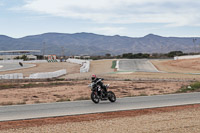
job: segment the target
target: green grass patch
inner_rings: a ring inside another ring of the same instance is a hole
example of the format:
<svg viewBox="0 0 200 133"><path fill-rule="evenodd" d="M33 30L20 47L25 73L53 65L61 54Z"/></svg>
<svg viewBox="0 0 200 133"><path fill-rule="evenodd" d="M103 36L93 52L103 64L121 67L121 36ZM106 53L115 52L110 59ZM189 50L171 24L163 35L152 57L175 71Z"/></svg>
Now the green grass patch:
<svg viewBox="0 0 200 133"><path fill-rule="evenodd" d="M113 68L113 70L116 66L116 60L115 60L111 62L113 63L112 64L111 68Z"/></svg>
<svg viewBox="0 0 200 133"><path fill-rule="evenodd" d="M193 84L187 86L183 86L180 88L181 89L176 92L178 93L182 93L191 92L195 92L200 91L200 82L194 82L196 83L191 83Z"/></svg>
<svg viewBox="0 0 200 133"><path fill-rule="evenodd" d="M61 85L65 85L67 83L57 82L52 82L54 83L50 83L47 85L56 86Z"/></svg>
<svg viewBox="0 0 200 133"><path fill-rule="evenodd" d="M0 85L0 90L12 88L16 88L16 84L4 84Z"/></svg>
<svg viewBox="0 0 200 133"><path fill-rule="evenodd" d="M131 81L131 79L124 79L124 81Z"/></svg>
<svg viewBox="0 0 200 133"><path fill-rule="evenodd" d="M56 79L56 81L65 81L65 79L63 78L60 78Z"/></svg>
<svg viewBox="0 0 200 133"><path fill-rule="evenodd" d="M24 84L20 87L23 88L30 88L40 86L37 84L27 83L29 84Z"/></svg>

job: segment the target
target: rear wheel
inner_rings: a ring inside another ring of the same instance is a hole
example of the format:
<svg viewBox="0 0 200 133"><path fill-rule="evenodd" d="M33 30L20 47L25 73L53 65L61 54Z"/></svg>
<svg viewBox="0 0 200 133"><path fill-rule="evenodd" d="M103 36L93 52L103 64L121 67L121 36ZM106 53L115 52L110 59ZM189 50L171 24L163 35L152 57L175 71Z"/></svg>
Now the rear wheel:
<svg viewBox="0 0 200 133"><path fill-rule="evenodd" d="M99 104L99 99L98 95L94 92L91 93L91 98L93 102L97 104L98 102Z"/></svg>
<svg viewBox="0 0 200 133"><path fill-rule="evenodd" d="M109 91L108 94L108 98L110 102L115 102L116 101L116 97L114 93L111 91Z"/></svg>

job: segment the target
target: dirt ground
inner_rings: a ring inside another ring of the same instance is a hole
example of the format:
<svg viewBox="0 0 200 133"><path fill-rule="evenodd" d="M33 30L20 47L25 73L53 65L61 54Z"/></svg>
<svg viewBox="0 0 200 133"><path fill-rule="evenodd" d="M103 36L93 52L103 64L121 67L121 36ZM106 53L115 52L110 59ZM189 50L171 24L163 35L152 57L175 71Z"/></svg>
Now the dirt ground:
<svg viewBox="0 0 200 133"><path fill-rule="evenodd" d="M155 73L137 72L133 73L121 72L115 72L111 67L113 60L100 60L98 61L91 61L91 65L90 72L86 73L80 73L79 71L80 65L69 63L64 62L60 63L43 63L39 64L35 67L22 70L10 71L7 73L18 72L23 72L24 75L28 75L31 73L47 71L55 71L61 69L67 69L67 75L61 77L61 79L69 80L70 81L33 82L5 83L1 83L0 88L0 105L26 104L43 103L56 102L69 101L90 99L90 88L88 88L88 84L91 84L89 79L92 74L95 74L99 77L105 78L105 84L110 84L110 89L115 93L117 97L123 97L142 96L164 94L175 93L183 86L187 86L193 81L200 81L200 75L185 74L175 73ZM193 59L191 60L180 60L176 61L170 60L153 60L152 63L161 71L168 71L172 70L175 72L179 72L180 70L186 72L196 72L200 71L200 63L199 59ZM191 65L188 65L188 61Z"/></svg>
<svg viewBox="0 0 200 133"><path fill-rule="evenodd" d="M190 74L191 73L200 73L200 60L198 59L190 59L188 60L176 60L178 61L170 60L151 60L151 61L159 71L169 72L167 73L163 73L141 72L117 72L113 69L111 68L113 60L103 60L91 61L90 69L88 73L80 73L80 65L71 63L64 62L60 63L40 63L36 64L36 67L18 70L2 72L0 72L0 74L19 73L23 73L24 76L28 76L33 73L44 72L51 72L62 69L66 69L67 71L67 75L62 76L61 78L70 79L89 79L92 74L109 79L118 79L145 80L164 80L162 79L171 80L187 80L185 81L191 80L195 81L196 80L200 80L200 75Z"/></svg>
<svg viewBox="0 0 200 133"><path fill-rule="evenodd" d="M67 74L59 78L64 79L64 81L38 82L21 82L1 83L0 90L0 105L27 104L70 101L77 100L84 100L90 98L90 88L87 87L90 82L89 78L92 74L96 74L99 77L105 78L105 84L110 84L110 90L114 92L118 98L121 97L144 96L151 95L175 93L183 86L187 86L194 81L200 81L200 75L194 75L188 73L200 73L200 63L199 59L194 59L190 60L180 60L176 61L170 60L151 60L158 70L168 72L170 73L158 73L136 72L135 73L129 72L116 72L113 68L111 70L112 60L106 60L92 61L90 71L87 73L79 73L80 65L68 63L45 63L37 64L37 66L33 68L29 68L22 70L4 72L0 72L0 74L11 73L22 73L26 76L32 73L43 72L49 72L63 69L67 69ZM93 118L81 119L83 116L78 116L71 119L75 121L69 121L68 117L63 121L51 124L53 123L53 119L49 118L47 124L51 123L50 126L45 124L44 125L40 124L45 121L41 119L36 122L28 121L20 121L4 123L0 121L0 128L2 133L11 132L21 133L22 132L59 132L57 133L67 132L138 132L136 133L145 132L153 133L158 132L166 133L173 132L190 132L195 133L200 132L200 116L200 105L196 105L192 106L188 106L186 110L182 108L177 110L176 109L168 110L170 112L164 112L168 109L154 109L138 111L138 113L134 112L131 113L123 112L121 118L119 114L115 115L117 117L103 117L98 114ZM25 123L29 123L30 125L26 125ZM136 113L137 115L132 115ZM23 128L18 129L19 127Z"/></svg>
<svg viewBox="0 0 200 133"><path fill-rule="evenodd" d="M196 59L191 59L175 60L151 60L151 62L155 65L157 69L162 71L169 72L186 73L200 73L200 58Z"/></svg>
<svg viewBox="0 0 200 133"><path fill-rule="evenodd" d="M198 104L196 105L192 105L172 107L159 108L139 110L126 111L103 113L93 114L73 116L69 116L53 118L38 119L18 121L0 122L0 129L1 133L48 133L80 133L78 132L85 133L90 133L95 132L100 133L104 132L115 133L123 133L121 132L131 133L135 132L136 133L200 133L200 105Z"/></svg>
<svg viewBox="0 0 200 133"><path fill-rule="evenodd" d="M114 72L114 69L111 68L112 64L112 61L114 60L99 60L95 61L93 61L89 62L91 63L89 72L85 73L74 73L68 74L60 78L71 79L88 79L92 76L90 75L96 74L97 76L104 77L104 78L109 76L111 74L108 74Z"/></svg>

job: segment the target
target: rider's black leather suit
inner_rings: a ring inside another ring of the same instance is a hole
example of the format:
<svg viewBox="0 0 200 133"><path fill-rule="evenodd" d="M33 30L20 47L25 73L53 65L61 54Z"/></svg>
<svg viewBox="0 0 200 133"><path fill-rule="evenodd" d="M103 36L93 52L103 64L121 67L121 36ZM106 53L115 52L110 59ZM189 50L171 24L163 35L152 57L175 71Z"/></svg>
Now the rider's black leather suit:
<svg viewBox="0 0 200 133"><path fill-rule="evenodd" d="M101 87L105 93L106 94L107 94L107 90L105 85L103 84L102 80L105 80L102 78L96 78L93 80L91 81L96 84L96 85Z"/></svg>

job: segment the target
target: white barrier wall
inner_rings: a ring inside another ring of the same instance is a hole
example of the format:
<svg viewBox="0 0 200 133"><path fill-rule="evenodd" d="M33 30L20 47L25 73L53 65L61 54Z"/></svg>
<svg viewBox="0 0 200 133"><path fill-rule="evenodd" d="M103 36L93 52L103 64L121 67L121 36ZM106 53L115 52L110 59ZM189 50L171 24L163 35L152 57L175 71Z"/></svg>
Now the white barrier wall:
<svg viewBox="0 0 200 133"><path fill-rule="evenodd" d="M90 68L90 61L85 61L81 67L80 70L81 74L83 72L88 72Z"/></svg>
<svg viewBox="0 0 200 133"><path fill-rule="evenodd" d="M46 60L32 60L28 61L23 61L23 63L48 63L48 61Z"/></svg>
<svg viewBox="0 0 200 133"><path fill-rule="evenodd" d="M85 60L73 59L70 58L65 61L72 63L81 64L81 66L84 61L85 63Z"/></svg>
<svg viewBox="0 0 200 133"><path fill-rule="evenodd" d="M200 58L200 55L189 55L185 56L178 56L174 57L174 60L187 59L189 59Z"/></svg>
<svg viewBox="0 0 200 133"><path fill-rule="evenodd" d="M28 77L26 78L31 79L38 79L53 78L58 77L63 75L67 73L66 69L61 69L63 70L59 70L54 72L50 72L38 73L32 74Z"/></svg>
<svg viewBox="0 0 200 133"><path fill-rule="evenodd" d="M12 73L14 74L10 74L0 75L0 79L23 79L23 74L21 73Z"/></svg>
<svg viewBox="0 0 200 133"><path fill-rule="evenodd" d="M119 68L119 60L116 61L116 66L115 67L117 70L118 72Z"/></svg>
<svg viewBox="0 0 200 133"><path fill-rule="evenodd" d="M80 68L80 72L82 73L83 72L88 72L90 68L90 61L86 60L74 59L69 58L69 59L66 60L67 62L74 63L82 65Z"/></svg>

